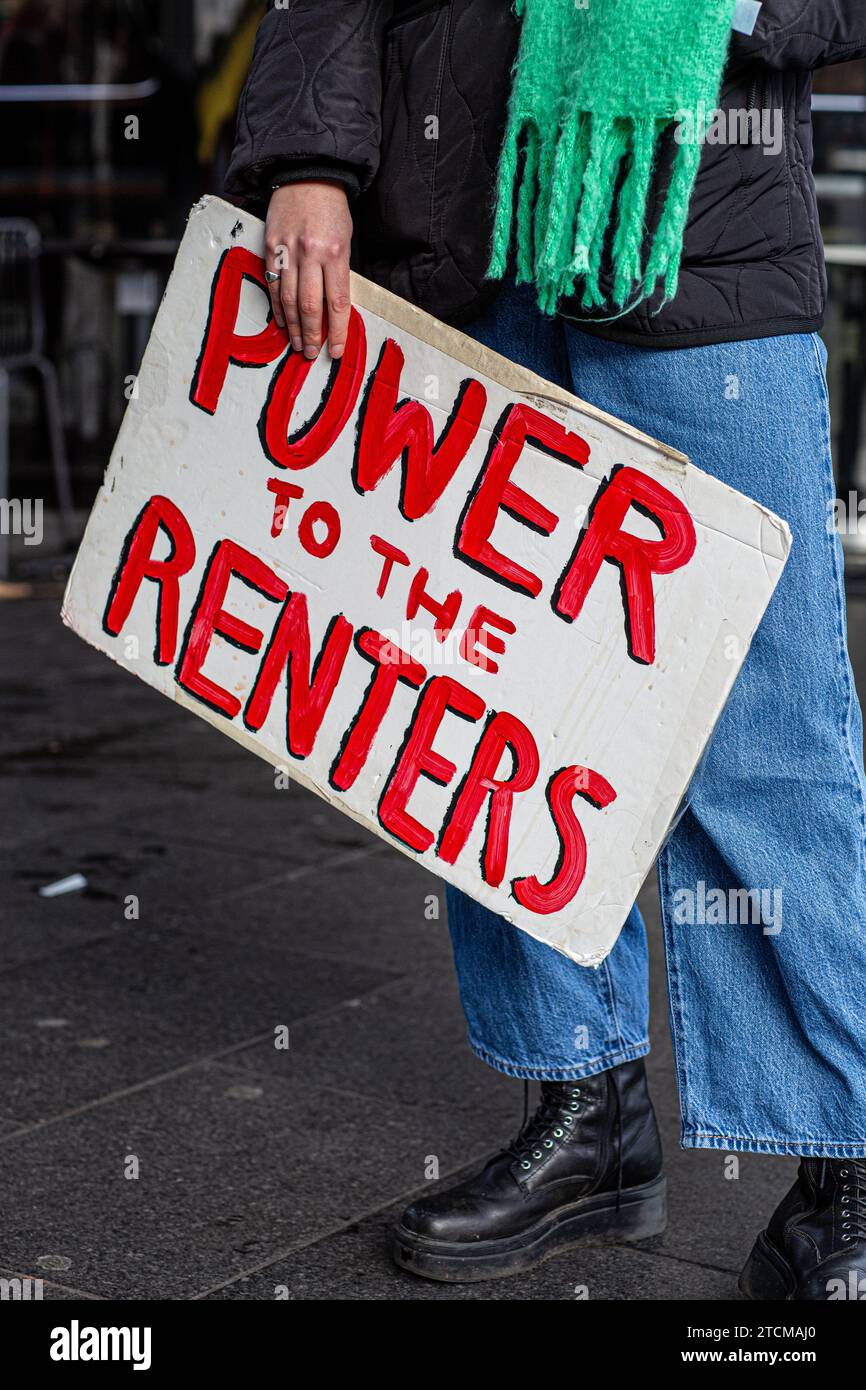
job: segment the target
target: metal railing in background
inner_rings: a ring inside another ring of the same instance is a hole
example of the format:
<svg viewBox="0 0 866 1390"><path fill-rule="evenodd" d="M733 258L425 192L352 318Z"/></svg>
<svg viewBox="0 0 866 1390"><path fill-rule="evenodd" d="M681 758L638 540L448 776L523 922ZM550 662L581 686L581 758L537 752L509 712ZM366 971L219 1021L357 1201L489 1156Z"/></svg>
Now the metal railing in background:
<svg viewBox="0 0 866 1390"><path fill-rule="evenodd" d="M71 538L73 530L72 490L63 430L59 386L55 366L44 352L45 326L40 271L41 235L34 223L22 218L0 219L0 498L9 501L10 376L15 372L32 371L38 374L42 387L54 479L64 540ZM3 527L0 531L0 580L9 576L9 535Z"/></svg>

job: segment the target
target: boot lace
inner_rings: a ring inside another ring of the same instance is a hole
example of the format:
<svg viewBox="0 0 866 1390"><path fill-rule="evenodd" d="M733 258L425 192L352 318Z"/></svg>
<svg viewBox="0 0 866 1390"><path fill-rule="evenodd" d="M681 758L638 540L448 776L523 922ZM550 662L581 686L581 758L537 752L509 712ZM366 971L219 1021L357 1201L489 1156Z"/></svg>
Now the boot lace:
<svg viewBox="0 0 866 1390"><path fill-rule="evenodd" d="M844 1160L838 1171L841 1182L841 1194L840 1201L843 1216L842 1227L842 1240L847 1243L866 1238L866 1160Z"/></svg>
<svg viewBox="0 0 866 1390"><path fill-rule="evenodd" d="M532 1117L528 1116L529 1087L527 1082L524 1088L524 1120L518 1135L505 1151L520 1163L522 1170L528 1171L563 1139L572 1129L581 1104L581 1087L575 1083L548 1089L542 1082L540 1103Z"/></svg>
<svg viewBox="0 0 866 1390"><path fill-rule="evenodd" d="M846 1158L837 1173L841 1180L841 1192L840 1203L842 1210L842 1239L847 1243L853 1240L866 1240L866 1159Z"/></svg>

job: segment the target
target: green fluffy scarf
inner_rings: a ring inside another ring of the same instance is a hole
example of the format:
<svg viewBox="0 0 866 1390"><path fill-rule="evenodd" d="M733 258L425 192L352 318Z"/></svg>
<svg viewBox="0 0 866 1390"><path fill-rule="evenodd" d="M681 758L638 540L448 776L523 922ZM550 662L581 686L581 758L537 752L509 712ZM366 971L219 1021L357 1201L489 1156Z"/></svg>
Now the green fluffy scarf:
<svg viewBox="0 0 866 1390"><path fill-rule="evenodd" d="M499 165L490 277L503 277L515 239L517 281L535 283L540 309L553 314L561 298L582 292L583 307L621 310L649 297L661 280L666 300L674 297L690 199L707 125L716 104L727 51L735 0L515 0L522 31L513 73L507 125ZM663 131L678 127L671 176L651 241L645 246L647 200L657 148ZM612 300L605 301L598 279L605 247L613 262Z"/></svg>

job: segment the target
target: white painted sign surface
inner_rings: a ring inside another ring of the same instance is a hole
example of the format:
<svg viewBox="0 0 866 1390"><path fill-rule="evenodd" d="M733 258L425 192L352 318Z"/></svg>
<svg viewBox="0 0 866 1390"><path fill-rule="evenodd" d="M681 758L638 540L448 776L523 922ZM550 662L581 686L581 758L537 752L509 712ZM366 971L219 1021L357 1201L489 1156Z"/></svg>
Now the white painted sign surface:
<svg viewBox="0 0 866 1390"><path fill-rule="evenodd" d="M355 276L352 328L343 362L303 363L268 316L260 222L210 197L194 208L66 594L62 617L80 636L171 699L196 713L519 927L582 963L597 963L610 950L651 865L785 563L790 541L785 523L665 447Z"/></svg>

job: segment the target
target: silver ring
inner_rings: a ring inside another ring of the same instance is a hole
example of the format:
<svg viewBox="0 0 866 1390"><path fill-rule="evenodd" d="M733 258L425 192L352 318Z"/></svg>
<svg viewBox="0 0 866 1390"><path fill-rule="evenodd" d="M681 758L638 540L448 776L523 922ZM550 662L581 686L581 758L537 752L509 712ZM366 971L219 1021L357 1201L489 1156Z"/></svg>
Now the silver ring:
<svg viewBox="0 0 866 1390"><path fill-rule="evenodd" d="M265 273L265 280L269 283L273 283L280 280L280 273L266 268Z"/></svg>

